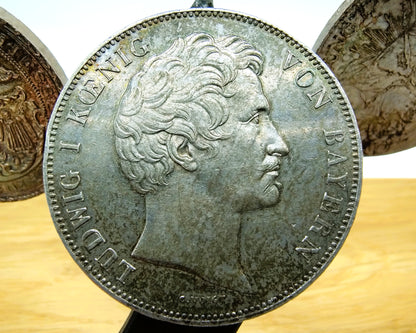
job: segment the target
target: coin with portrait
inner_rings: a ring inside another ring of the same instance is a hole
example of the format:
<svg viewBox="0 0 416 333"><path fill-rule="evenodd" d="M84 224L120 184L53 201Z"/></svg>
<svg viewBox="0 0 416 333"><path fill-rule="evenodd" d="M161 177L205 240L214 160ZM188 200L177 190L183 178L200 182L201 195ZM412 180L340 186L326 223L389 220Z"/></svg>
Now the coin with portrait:
<svg viewBox="0 0 416 333"><path fill-rule="evenodd" d="M45 178L48 200L57 229L71 254L92 280L117 299L144 314L159 319L194 325L222 325L238 322L279 306L300 292L316 278L337 252L344 240L353 220L360 190L361 152L359 136L351 108L336 80L314 54L276 28L247 16L226 11L201 9L168 13L143 21L112 38L83 64L64 89L58 101L49 127L45 156Z"/></svg>

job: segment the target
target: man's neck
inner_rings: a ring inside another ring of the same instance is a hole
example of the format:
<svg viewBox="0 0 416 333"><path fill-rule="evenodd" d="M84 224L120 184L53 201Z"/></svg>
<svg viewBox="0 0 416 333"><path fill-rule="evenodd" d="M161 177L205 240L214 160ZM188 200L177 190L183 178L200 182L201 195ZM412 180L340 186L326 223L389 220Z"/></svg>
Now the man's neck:
<svg viewBox="0 0 416 333"><path fill-rule="evenodd" d="M250 285L242 270L240 260L241 253L240 236L240 215L232 212L222 203L217 202L216 198L209 198L201 189L176 183L178 186L168 185L156 194L146 195L146 225L131 256L159 265L166 266L190 272L211 283L227 288L244 292L250 292Z"/></svg>

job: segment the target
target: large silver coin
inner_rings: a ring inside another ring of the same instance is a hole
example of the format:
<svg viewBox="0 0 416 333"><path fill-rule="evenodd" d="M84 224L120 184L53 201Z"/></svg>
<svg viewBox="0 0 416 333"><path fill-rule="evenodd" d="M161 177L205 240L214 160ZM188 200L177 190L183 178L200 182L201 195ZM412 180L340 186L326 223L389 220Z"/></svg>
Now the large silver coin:
<svg viewBox="0 0 416 333"><path fill-rule="evenodd" d="M43 192L42 171L42 158L46 127L55 102L66 79L62 70L50 52L29 29L5 10L0 7L0 201L11 201L29 198Z"/></svg>
<svg viewBox="0 0 416 333"><path fill-rule="evenodd" d="M190 10L164 14L141 22L112 38L88 58L63 89L49 124L44 161L44 176L48 201L57 229L69 252L89 277L110 295L139 312L157 319L194 325L220 325L238 322L275 308L292 298L315 280L337 253L351 226L357 206L361 183L361 142L352 110L338 83L319 58L283 32L254 18L219 10Z"/></svg>
<svg viewBox="0 0 416 333"><path fill-rule="evenodd" d="M415 53L416 41L415 37L416 27L416 0L347 0L341 6L328 23L315 44L314 49L330 67L342 84L348 96L355 111L362 137L364 154L369 155L377 155L391 153L416 146L416 74L415 70L416 62Z"/></svg>

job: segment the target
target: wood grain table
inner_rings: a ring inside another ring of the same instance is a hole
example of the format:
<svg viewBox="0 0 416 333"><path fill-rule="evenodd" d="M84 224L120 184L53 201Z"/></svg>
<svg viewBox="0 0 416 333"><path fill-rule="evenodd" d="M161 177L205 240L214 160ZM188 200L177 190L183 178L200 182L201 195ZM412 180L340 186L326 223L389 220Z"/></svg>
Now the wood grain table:
<svg viewBox="0 0 416 333"><path fill-rule="evenodd" d="M366 179L363 184L362 197L354 225L343 247L330 266L309 288L287 304L262 316L244 322L239 331L243 333L294 332L396 332L416 332L416 179ZM25 201L0 204L0 332L52 332L93 333L118 332L131 310L114 300L88 279L66 251L56 232L47 208L46 197L42 195Z"/></svg>

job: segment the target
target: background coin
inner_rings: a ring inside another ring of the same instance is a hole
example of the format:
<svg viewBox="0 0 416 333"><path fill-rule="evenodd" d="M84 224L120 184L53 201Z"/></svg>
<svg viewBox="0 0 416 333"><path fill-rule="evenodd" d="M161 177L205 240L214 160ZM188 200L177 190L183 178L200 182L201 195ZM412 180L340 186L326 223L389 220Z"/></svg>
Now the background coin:
<svg viewBox="0 0 416 333"><path fill-rule="evenodd" d="M53 56L32 32L4 9L0 8L0 150L0 201L9 201L25 199L43 192L42 173L42 163L44 139L47 123L57 97L66 79L64 74Z"/></svg>
<svg viewBox="0 0 416 333"><path fill-rule="evenodd" d="M365 155L377 155L391 153L416 146L416 130L415 113L416 105L415 72L415 2L402 0L379 1L375 0L348 0L343 3L330 20L314 45L314 49L330 67L342 84L350 100L356 114L363 142L363 148Z"/></svg>

